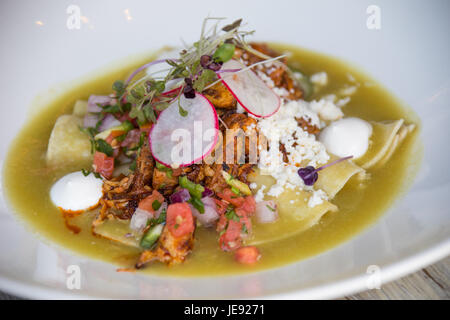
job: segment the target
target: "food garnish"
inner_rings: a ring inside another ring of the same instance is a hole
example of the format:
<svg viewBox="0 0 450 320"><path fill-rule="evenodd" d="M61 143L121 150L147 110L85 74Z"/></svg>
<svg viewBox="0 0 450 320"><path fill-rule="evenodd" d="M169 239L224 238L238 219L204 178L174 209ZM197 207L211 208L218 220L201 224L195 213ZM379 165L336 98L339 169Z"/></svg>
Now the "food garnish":
<svg viewBox="0 0 450 320"><path fill-rule="evenodd" d="M318 172L326 168L346 160L353 158L353 156L348 156L336 160L323 166L317 168L317 169L312 166L308 166L301 168L298 170L298 174L302 179L303 180L305 185L310 186L314 185L318 178Z"/></svg>
<svg viewBox="0 0 450 320"><path fill-rule="evenodd" d="M251 70L247 70L243 64L235 60L231 60L224 64L225 68L242 70L235 73L219 74L219 76L230 91L243 108L255 116L264 118L273 115L279 108L281 104L280 97L276 94Z"/></svg>
<svg viewBox="0 0 450 320"><path fill-rule="evenodd" d="M213 105L202 95L194 92L195 96L193 99L188 99L183 96L178 100L172 102L169 107L160 113L157 123L153 125L149 137L150 148L153 156L157 162L168 167L174 164L173 153L178 148L182 148L191 149L191 140L196 138L199 142L203 142L203 137L207 135L211 138L206 146L201 145L201 148L195 148L190 152L185 152L178 160L178 166L187 166L201 160L211 152L218 140L218 134L219 125L216 111ZM179 113L180 104L182 105L183 113Z"/></svg>

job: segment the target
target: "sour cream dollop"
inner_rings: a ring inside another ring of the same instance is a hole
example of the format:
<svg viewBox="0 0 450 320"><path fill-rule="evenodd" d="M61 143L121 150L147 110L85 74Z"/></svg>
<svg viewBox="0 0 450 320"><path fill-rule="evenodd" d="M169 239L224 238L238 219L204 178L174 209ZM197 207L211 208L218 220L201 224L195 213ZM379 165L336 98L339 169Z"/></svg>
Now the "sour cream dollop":
<svg viewBox="0 0 450 320"><path fill-rule="evenodd" d="M92 174L85 176L82 172L78 171L66 175L57 181L52 187L50 191L50 197L52 202L58 207L63 209L63 210L78 211L86 210L96 205L102 196L102 188L103 180L97 178Z"/></svg>
<svg viewBox="0 0 450 320"><path fill-rule="evenodd" d="M340 157L353 156L354 158L358 158L362 156L367 152L369 145L369 139L372 134L372 126L368 122L358 118L350 117L351 118L346 118L333 122L325 128L322 131L319 136L319 140L324 144L328 152Z"/></svg>

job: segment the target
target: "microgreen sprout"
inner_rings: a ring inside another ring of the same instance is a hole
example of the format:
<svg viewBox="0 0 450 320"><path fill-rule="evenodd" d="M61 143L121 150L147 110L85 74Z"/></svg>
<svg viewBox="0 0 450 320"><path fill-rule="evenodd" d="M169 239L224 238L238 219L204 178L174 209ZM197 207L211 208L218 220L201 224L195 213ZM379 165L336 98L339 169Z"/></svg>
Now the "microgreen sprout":
<svg viewBox="0 0 450 320"><path fill-rule="evenodd" d="M258 64L240 69L221 70L222 65L233 57L236 48L248 51L264 59L263 63L277 60L285 56L271 58L253 49L244 39L255 32L242 30L242 19L237 20L230 24L220 29L219 24L224 18L207 17L203 22L199 40L181 51L178 59L160 59L145 64L134 71L125 82L118 82L114 84L115 96L118 101L118 108L115 107L108 111L129 111L129 115L132 119L136 119L138 124L142 125L149 122L156 123L157 113L165 108L176 99L180 101L181 92L188 100L196 97L196 92L201 92L219 82L217 74L224 72L241 72L249 69ZM152 74L146 74L140 78L135 79L139 73L153 65L166 63L168 67L166 77L156 77ZM169 81L182 83L178 92L170 91L164 92ZM187 111L179 104L180 114L184 115ZM210 21L216 22L208 28Z"/></svg>

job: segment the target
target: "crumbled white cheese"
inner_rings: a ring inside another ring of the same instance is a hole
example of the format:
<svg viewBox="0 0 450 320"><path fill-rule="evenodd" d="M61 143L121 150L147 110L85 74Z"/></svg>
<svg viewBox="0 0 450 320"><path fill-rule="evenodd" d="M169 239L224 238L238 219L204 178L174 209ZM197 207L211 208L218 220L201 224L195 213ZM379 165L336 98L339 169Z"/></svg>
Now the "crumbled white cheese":
<svg viewBox="0 0 450 320"><path fill-rule="evenodd" d="M308 201L308 206L312 208L313 207L314 207L323 203L323 201L328 199L327 195L326 194L323 190L317 190L313 191L311 196Z"/></svg>
<svg viewBox="0 0 450 320"><path fill-rule="evenodd" d="M289 90L288 92L285 88L281 87L275 87L272 89L275 94L276 94L281 98L285 98L289 96Z"/></svg>
<svg viewBox="0 0 450 320"><path fill-rule="evenodd" d="M321 99L332 102L334 103L336 100L337 96L334 94L330 94L323 96Z"/></svg>
<svg viewBox="0 0 450 320"><path fill-rule="evenodd" d="M260 189L259 189L254 197L255 201L255 202L259 202L263 201L264 197L264 193L263 192L266 187L265 185L262 185Z"/></svg>
<svg viewBox="0 0 450 320"><path fill-rule="evenodd" d="M347 97L341 99L336 102L336 106L340 108L344 106L349 102L350 102L351 98L347 96Z"/></svg>
<svg viewBox="0 0 450 320"><path fill-rule="evenodd" d="M270 74L277 69L273 64L271 61L270 63L266 63L263 65L258 65L256 66L256 70L254 70L267 86L273 90L275 94L277 94L280 98L285 99L289 97L290 92L284 88L282 87L276 87L274 81L270 78ZM293 90L291 90L292 94Z"/></svg>
<svg viewBox="0 0 450 320"><path fill-rule="evenodd" d="M315 166L324 164L330 159L323 144L317 140L315 136L302 129L298 124L296 118L305 118L309 120L311 124L315 125L320 128L323 124L316 113L311 108L311 103L301 100L296 101L290 101L281 106L280 110L274 115L270 117L262 119L258 122L258 130L267 138L268 150L261 150L258 166L263 174L270 174L277 182L268 190L267 195L277 197L287 188L293 189L296 188L304 189L304 183L297 173L299 167L308 165ZM283 162L283 154L279 149L282 143L287 153L288 163ZM262 191L260 188L256 197L258 197L260 191Z"/></svg>
<svg viewBox="0 0 450 320"><path fill-rule="evenodd" d="M357 86L347 86L341 89L340 89L339 93L344 96L348 96L352 95L356 92L357 88Z"/></svg>
<svg viewBox="0 0 450 320"><path fill-rule="evenodd" d="M249 187L252 189L256 189L257 188L257 184L255 183L250 183Z"/></svg>
<svg viewBox="0 0 450 320"><path fill-rule="evenodd" d="M310 108L319 115L320 118L325 121L334 121L339 119L343 117L344 115L340 108L335 105L331 100L321 99L319 101L315 101L315 100L310 103Z"/></svg>
<svg viewBox="0 0 450 320"><path fill-rule="evenodd" d="M273 88L275 87L275 84L272 79L268 76L267 76L265 72L258 70L256 70L257 75L263 80L268 87L272 89Z"/></svg>
<svg viewBox="0 0 450 320"><path fill-rule="evenodd" d="M322 86L326 86L328 82L328 77L326 72L319 72L314 74L310 77L310 81L315 84L318 85Z"/></svg>
<svg viewBox="0 0 450 320"><path fill-rule="evenodd" d="M347 73L347 79L351 82L355 83L356 81L355 77L351 74L349 73Z"/></svg>

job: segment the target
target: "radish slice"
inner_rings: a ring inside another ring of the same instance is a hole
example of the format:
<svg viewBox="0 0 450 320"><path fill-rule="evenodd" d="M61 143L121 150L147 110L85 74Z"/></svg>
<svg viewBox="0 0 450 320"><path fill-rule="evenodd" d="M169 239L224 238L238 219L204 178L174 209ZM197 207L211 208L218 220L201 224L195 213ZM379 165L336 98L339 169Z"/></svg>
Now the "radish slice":
<svg viewBox="0 0 450 320"><path fill-rule="evenodd" d="M177 87L170 89L169 89L161 94L163 96L168 96L176 94L180 93L179 92L182 88L182 86L177 86Z"/></svg>
<svg viewBox="0 0 450 320"><path fill-rule="evenodd" d="M245 109L254 116L263 118L268 117L277 112L280 107L281 103L280 97L276 94L265 84L263 80L256 75L251 69L236 73L224 73L218 74L218 77L223 80L224 84L228 88L239 103ZM223 64L223 69L242 69L246 67L243 64L235 60L230 60Z"/></svg>
<svg viewBox="0 0 450 320"><path fill-rule="evenodd" d="M155 125L153 126L149 136L150 149L155 160L167 166L175 167L182 166L187 166L200 161L210 153L214 148L218 140L219 126L218 119L215 108L203 95L196 93L195 99L187 99L182 95L170 104L168 108L161 112ZM180 116L179 105L188 113L184 118L181 114Z"/></svg>

